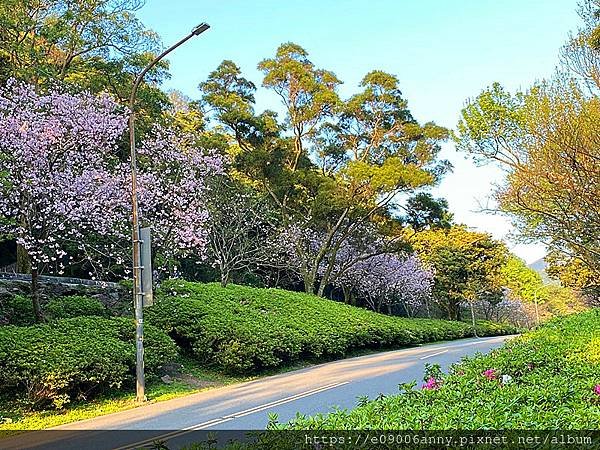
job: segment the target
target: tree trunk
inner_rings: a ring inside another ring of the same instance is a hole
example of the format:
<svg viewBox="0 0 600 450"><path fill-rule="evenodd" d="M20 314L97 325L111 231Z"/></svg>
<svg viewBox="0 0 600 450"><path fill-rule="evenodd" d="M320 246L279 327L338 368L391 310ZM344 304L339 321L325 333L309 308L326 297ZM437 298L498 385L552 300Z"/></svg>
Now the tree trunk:
<svg viewBox="0 0 600 450"><path fill-rule="evenodd" d="M308 294L314 294L315 292L315 284L313 280L312 282L310 276L305 276L304 279L304 291Z"/></svg>
<svg viewBox="0 0 600 450"><path fill-rule="evenodd" d="M425 304L427 315L428 318L431 319L431 313L428 299L426 298L425 300Z"/></svg>
<svg viewBox="0 0 600 450"><path fill-rule="evenodd" d="M448 300L448 319L451 320L460 320L460 307L458 302L450 298Z"/></svg>
<svg viewBox="0 0 600 450"><path fill-rule="evenodd" d="M229 277L229 273L224 271L221 271L221 287L226 287L228 283Z"/></svg>
<svg viewBox="0 0 600 450"><path fill-rule="evenodd" d="M344 296L344 301L346 304L350 304L351 299L350 296L350 289L344 286L342 289Z"/></svg>
<svg viewBox="0 0 600 450"><path fill-rule="evenodd" d="M387 308L387 313L388 315L392 315L392 305L389 303L386 304Z"/></svg>
<svg viewBox="0 0 600 450"><path fill-rule="evenodd" d="M324 296L324 290L326 286L325 285L322 280L321 283L319 285L317 293L317 296L322 297Z"/></svg>
<svg viewBox="0 0 600 450"><path fill-rule="evenodd" d="M471 313L472 323L474 336L477 337L478 337L476 327L475 315L473 302L469 302Z"/></svg>
<svg viewBox="0 0 600 450"><path fill-rule="evenodd" d="M38 282L39 274L37 269L31 269L31 298L36 322L43 322L43 316L40 303L39 296L39 286Z"/></svg>
<svg viewBox="0 0 600 450"><path fill-rule="evenodd" d="M303 277L304 280L305 292L309 294L314 294L314 278L312 277L310 273L306 273Z"/></svg>
<svg viewBox="0 0 600 450"><path fill-rule="evenodd" d="M17 243L17 252L16 273L31 273L31 262L28 254L25 248L21 245Z"/></svg>

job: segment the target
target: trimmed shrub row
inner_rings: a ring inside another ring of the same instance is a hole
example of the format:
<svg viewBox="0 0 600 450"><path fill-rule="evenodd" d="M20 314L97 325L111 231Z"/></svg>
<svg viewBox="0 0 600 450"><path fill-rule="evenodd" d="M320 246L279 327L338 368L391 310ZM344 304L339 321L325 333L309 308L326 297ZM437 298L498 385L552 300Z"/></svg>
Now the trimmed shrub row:
<svg viewBox="0 0 600 450"><path fill-rule="evenodd" d="M340 357L353 349L409 346L421 343L472 336L473 330L470 324L454 321L398 318L384 315L307 294L274 289L263 289L233 285L223 288L216 283L202 284L174 280L164 283L157 295L156 305L147 309L146 316L148 321L170 334L182 346L190 350L198 359L232 373L243 373L274 367L300 359L324 357ZM479 336L515 333L514 327L481 322L477 326Z"/></svg>
<svg viewBox="0 0 600 450"><path fill-rule="evenodd" d="M64 296L50 299L44 306L44 315L46 319L58 319L85 316L95 316L108 317L110 313L101 301L95 298L80 296ZM22 326L33 325L35 321L32 303L29 297L18 295L0 300L0 323L3 322L12 325Z"/></svg>
<svg viewBox="0 0 600 450"><path fill-rule="evenodd" d="M25 395L32 407L44 407L52 404L59 409L73 399L86 399L106 389L120 387L123 383L133 379L135 364L134 325L130 318L77 317L58 320L47 324L19 327L13 325L0 327L0 392ZM173 359L177 353L177 347L165 333L151 326L145 328L145 360L146 370L151 376L163 364Z"/></svg>

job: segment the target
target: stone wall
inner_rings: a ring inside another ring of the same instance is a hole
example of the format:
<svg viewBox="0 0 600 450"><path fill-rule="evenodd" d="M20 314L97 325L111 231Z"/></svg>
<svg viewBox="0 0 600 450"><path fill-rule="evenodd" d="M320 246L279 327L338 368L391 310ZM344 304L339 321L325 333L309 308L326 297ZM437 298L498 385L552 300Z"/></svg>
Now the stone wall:
<svg viewBox="0 0 600 450"><path fill-rule="evenodd" d="M41 276L39 280L40 299L43 305L49 298L76 295L91 297L99 299L106 307L112 310L121 310L131 301L131 297L129 289L119 283L101 282L72 278L66 278L45 276ZM31 276L23 274L0 274L0 304L3 299L9 298L15 295L21 295L28 296L30 293Z"/></svg>

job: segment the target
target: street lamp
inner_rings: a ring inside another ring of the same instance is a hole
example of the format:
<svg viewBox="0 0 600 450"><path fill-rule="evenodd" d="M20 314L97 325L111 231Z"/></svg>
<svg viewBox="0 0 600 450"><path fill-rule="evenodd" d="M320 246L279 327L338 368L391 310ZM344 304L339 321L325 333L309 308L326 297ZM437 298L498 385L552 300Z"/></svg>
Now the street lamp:
<svg viewBox="0 0 600 450"><path fill-rule="evenodd" d="M145 401L144 357L143 334L143 304L144 294L141 283L142 279L141 274L142 267L141 263L140 234L138 210L137 185L137 171L135 137L135 98L139 86L147 72L169 53L193 37L199 35L210 28L207 23L201 23L192 30L189 34L156 57L153 61L146 66L135 79L129 102L130 115L129 122L131 173L132 195L132 229L133 263L133 295L136 329L136 398L139 403Z"/></svg>

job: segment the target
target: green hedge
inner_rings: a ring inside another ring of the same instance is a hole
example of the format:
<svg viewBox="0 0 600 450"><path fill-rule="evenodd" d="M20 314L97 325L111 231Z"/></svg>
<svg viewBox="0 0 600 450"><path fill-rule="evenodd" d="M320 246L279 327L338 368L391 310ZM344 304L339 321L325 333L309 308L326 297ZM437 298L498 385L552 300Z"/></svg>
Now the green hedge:
<svg viewBox="0 0 600 450"><path fill-rule="evenodd" d="M354 429L396 430L439 429L493 430L514 429L560 430L569 429L591 430L600 428L600 309L554 320L538 329L510 341L501 348L487 354L465 359L462 363L454 365L449 374L441 377L439 388L430 390L404 386L402 394L368 402L351 411L344 410L313 417L299 417L286 427L300 430L313 429L345 430ZM503 374L510 377L503 380Z"/></svg>
<svg viewBox="0 0 600 450"><path fill-rule="evenodd" d="M7 323L12 325L23 326L30 325L35 322L34 312L32 302L30 298L22 295L16 295L7 297L0 300L0 319L1 323Z"/></svg>
<svg viewBox="0 0 600 450"><path fill-rule="evenodd" d="M472 336L474 332L469 324L442 320L408 319L387 316L307 294L274 289L263 289L233 285L223 288L214 283L203 284L180 281L168 281L158 290L156 305L146 311L148 321L167 332L182 346L190 350L198 358L207 363L215 365L228 372L239 373L274 367L300 359L319 357L340 357L353 349L409 346L421 343ZM515 333L514 327L483 323L478 324L478 335Z"/></svg>
<svg viewBox="0 0 600 450"><path fill-rule="evenodd" d="M33 407L43 407L50 403L59 408L74 398L88 398L108 388L115 388L133 379L135 364L134 325L132 319L122 318L79 317L59 320L46 324L23 327L11 326L0 327L0 392L24 395ZM145 330L146 372L151 375L163 364L173 359L178 352L175 344L165 333L148 325Z"/></svg>
<svg viewBox="0 0 600 450"><path fill-rule="evenodd" d="M99 299L81 296L67 296L65 297L59 297L51 299L47 304L44 309L46 317L56 319L77 317L84 316L108 316L108 311Z"/></svg>
<svg viewBox="0 0 600 450"><path fill-rule="evenodd" d="M106 317L110 315L109 312L99 299L82 296L67 296L52 298L43 306L43 310L45 319L58 319L85 316L101 316ZM11 297L5 298L0 301L0 320L11 325L23 326L32 325L35 323L34 313L31 299L28 296L16 295Z"/></svg>

